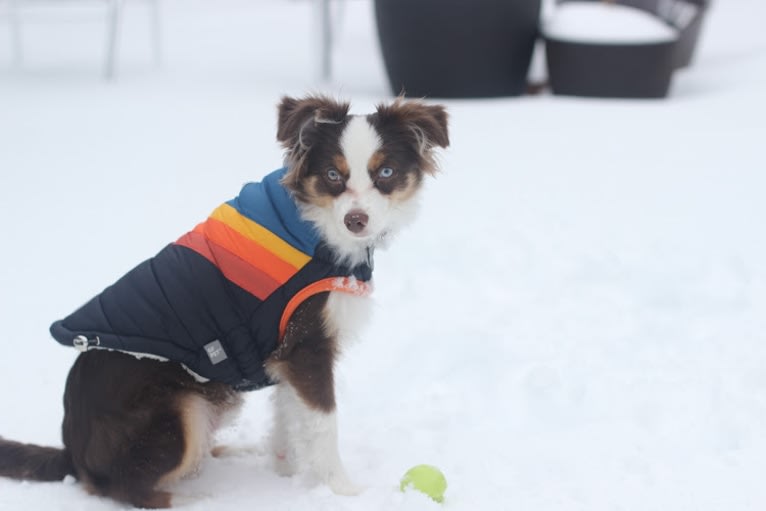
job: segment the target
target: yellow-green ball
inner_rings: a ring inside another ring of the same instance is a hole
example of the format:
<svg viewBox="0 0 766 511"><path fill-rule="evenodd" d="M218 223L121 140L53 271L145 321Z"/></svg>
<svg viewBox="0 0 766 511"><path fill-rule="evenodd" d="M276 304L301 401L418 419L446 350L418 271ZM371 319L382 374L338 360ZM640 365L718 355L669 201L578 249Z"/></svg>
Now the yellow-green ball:
<svg viewBox="0 0 766 511"><path fill-rule="evenodd" d="M444 493L447 487L447 482L443 473L437 468L430 465L423 464L410 468L401 479L400 488L401 492L411 487L427 495L435 501L439 503L443 502L444 498Z"/></svg>

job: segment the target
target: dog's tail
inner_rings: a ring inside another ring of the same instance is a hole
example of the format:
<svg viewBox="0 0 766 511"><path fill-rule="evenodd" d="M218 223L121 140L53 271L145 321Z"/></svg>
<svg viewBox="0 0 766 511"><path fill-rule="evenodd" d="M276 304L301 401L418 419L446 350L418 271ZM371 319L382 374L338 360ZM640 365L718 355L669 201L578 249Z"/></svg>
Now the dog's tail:
<svg viewBox="0 0 766 511"><path fill-rule="evenodd" d="M16 479L39 481L61 481L68 475L75 475L75 471L70 454L67 450L21 443L0 438L0 476Z"/></svg>

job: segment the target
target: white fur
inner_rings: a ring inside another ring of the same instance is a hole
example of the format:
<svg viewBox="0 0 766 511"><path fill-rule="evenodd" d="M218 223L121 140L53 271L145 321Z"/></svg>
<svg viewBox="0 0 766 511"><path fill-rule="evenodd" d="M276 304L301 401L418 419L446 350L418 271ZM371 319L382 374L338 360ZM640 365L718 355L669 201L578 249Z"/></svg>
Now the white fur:
<svg viewBox="0 0 766 511"><path fill-rule="evenodd" d="M322 236L335 251L341 261L354 266L367 260L367 248L385 246L389 237L403 225L409 223L415 216L418 204L416 197L403 204L394 202L387 196L378 191L370 177L368 170L370 159L381 147L381 138L364 116L352 116L349 121L340 139L341 149L350 169L350 175L344 193L335 199L331 208L325 208L311 204L302 204L301 208L303 217L316 225ZM369 218L368 226L361 232L356 234L348 230L344 221L346 214L356 209L367 214Z"/></svg>
<svg viewBox="0 0 766 511"><path fill-rule="evenodd" d="M361 492L362 488L353 483L347 474L341 461L338 449L337 421L335 412L328 413L315 410L306 405L289 384L279 383L273 396L275 407L275 417L272 435L272 444L276 458L276 469L279 474L289 476L300 470L307 470L319 477L334 493L344 495L355 495Z"/></svg>
<svg viewBox="0 0 766 511"><path fill-rule="evenodd" d="M331 292L325 307L325 327L327 334L337 339L341 348L357 338L371 316L373 302L369 296L358 296L340 292Z"/></svg>

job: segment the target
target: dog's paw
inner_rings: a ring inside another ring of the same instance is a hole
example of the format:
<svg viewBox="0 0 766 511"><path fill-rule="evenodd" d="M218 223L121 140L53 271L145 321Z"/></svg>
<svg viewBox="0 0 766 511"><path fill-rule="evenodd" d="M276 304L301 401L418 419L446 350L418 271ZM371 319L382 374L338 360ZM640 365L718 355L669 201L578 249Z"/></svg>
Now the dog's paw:
<svg viewBox="0 0 766 511"><path fill-rule="evenodd" d="M336 476L329 480L327 483L331 490L337 495L350 496L355 496L361 494L366 488L351 481L346 475L340 477Z"/></svg>
<svg viewBox="0 0 766 511"><path fill-rule="evenodd" d="M297 471L293 462L287 454L283 453L275 453L274 464L275 470L277 474L283 477L291 477L295 475Z"/></svg>

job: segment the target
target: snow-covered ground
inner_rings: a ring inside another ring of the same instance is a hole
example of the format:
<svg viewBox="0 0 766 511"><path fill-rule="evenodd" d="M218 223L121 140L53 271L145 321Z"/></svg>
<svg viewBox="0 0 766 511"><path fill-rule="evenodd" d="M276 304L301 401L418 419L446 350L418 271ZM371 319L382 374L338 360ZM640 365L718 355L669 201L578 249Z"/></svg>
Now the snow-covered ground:
<svg viewBox="0 0 766 511"><path fill-rule="evenodd" d="M347 467L369 489L358 497L339 497L305 477L279 478L265 455L208 461L201 476L177 487L181 509L367 510L762 510L766 505L766 210L765 116L766 112L766 5L760 0L715 1L694 67L676 74L671 98L664 101L601 101L546 96L478 101L449 101L453 147L442 156L444 172L429 185L418 222L376 260L376 314L364 338L347 353L339 369L341 446ZM24 68L12 70L4 0L0 0L0 409L0 435L20 440L59 446L62 384L75 354L49 339L48 326L197 222L241 187L280 165L281 155L274 140L276 103L281 94L321 90L352 100L359 113L388 97L369 1L349 1L337 37L335 78L329 86L317 83L311 4L300 0L168 0L163 3L164 65L156 69L151 61L144 3L128 2L119 80L108 84L99 79L103 45L103 5L98 2L35 2L24 11ZM121 509L121 505L89 496L76 484L0 482L0 509L86 510ZM240 423L222 436L229 444L263 446L270 421L269 391L251 394ZM440 466L450 482L441 507L418 494L398 492L397 481L407 468L423 462Z"/></svg>

